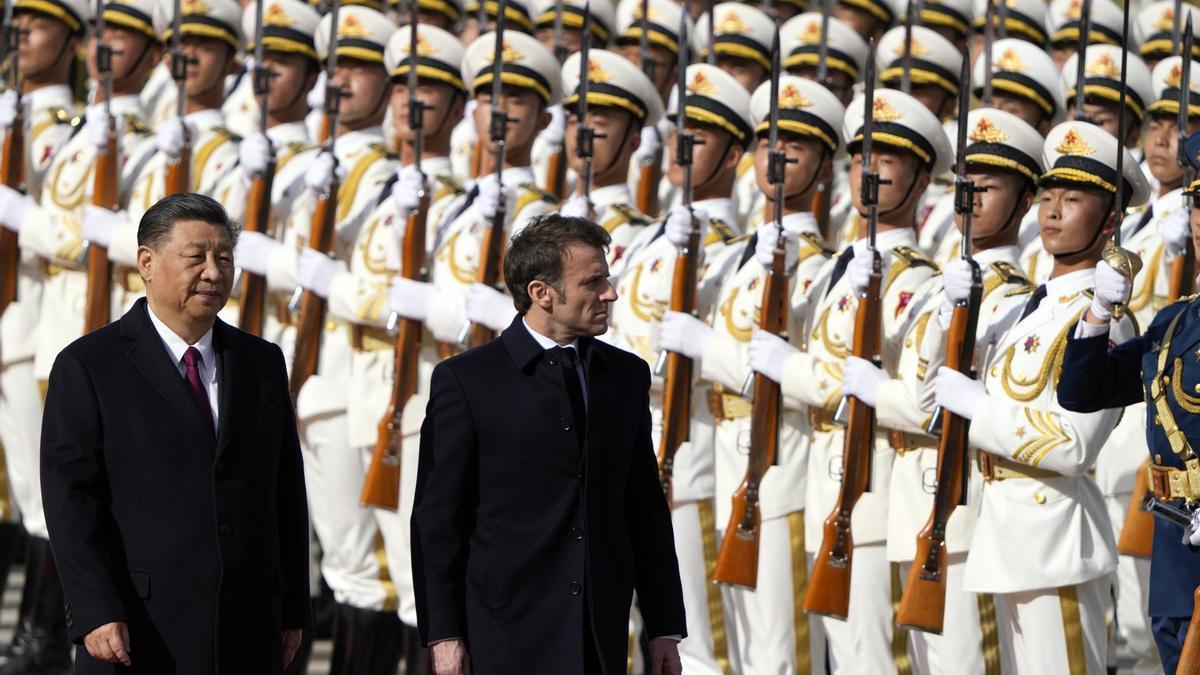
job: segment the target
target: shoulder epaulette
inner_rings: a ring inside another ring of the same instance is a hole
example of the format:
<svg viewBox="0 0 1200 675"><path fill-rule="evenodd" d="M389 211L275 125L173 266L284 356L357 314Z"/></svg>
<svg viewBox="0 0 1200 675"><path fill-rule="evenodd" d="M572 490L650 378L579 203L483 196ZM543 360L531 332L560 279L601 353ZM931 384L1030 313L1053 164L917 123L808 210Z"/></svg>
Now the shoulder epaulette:
<svg viewBox="0 0 1200 675"><path fill-rule="evenodd" d="M313 146L300 142L293 141L285 144L286 147L290 154L298 154L307 150Z"/></svg>
<svg viewBox="0 0 1200 675"><path fill-rule="evenodd" d="M907 267L928 267L938 271L937 265L933 261L918 250L905 246L898 246L890 250L892 255L905 263Z"/></svg>
<svg viewBox="0 0 1200 675"><path fill-rule="evenodd" d="M517 188L536 195L536 199L547 203L554 204L559 203L559 199L551 193L542 189L534 183L520 183Z"/></svg>
<svg viewBox="0 0 1200 675"><path fill-rule="evenodd" d="M709 223L712 232L716 233L724 243L729 243L738 237L737 233L732 227L722 220L713 218Z"/></svg>
<svg viewBox="0 0 1200 675"><path fill-rule="evenodd" d="M69 125L74 128L80 126L83 122L82 116L74 114L72 111L62 107L53 107L47 110L55 124L64 124Z"/></svg>
<svg viewBox="0 0 1200 675"><path fill-rule="evenodd" d="M1006 297L1017 295L1019 291L1031 292L1035 287L1017 267L1005 261L997 261L989 264L989 269L994 272L997 278L989 282L985 280L984 289L984 295L986 296L1003 284L1013 285L1017 286L1016 292L1010 291L1006 293Z"/></svg>
<svg viewBox="0 0 1200 675"><path fill-rule="evenodd" d="M1200 294L1194 293L1189 295L1178 298L1174 303L1186 303L1190 302L1194 299Z"/></svg>
<svg viewBox="0 0 1200 675"><path fill-rule="evenodd" d="M817 233L804 231L800 233L800 237L816 251L829 257L834 254L835 250L827 244L823 237Z"/></svg>
<svg viewBox="0 0 1200 675"><path fill-rule="evenodd" d="M450 176L439 175L434 177L435 181L441 189L435 190L440 196L444 196L448 194L452 194L456 195L463 194L466 190L460 182Z"/></svg>
<svg viewBox="0 0 1200 675"><path fill-rule="evenodd" d="M371 143L367 146L372 150L382 155L387 159L396 160L398 159L398 155L391 152L385 144L381 143Z"/></svg>
<svg viewBox="0 0 1200 675"><path fill-rule="evenodd" d="M147 123L137 116L132 114L127 114L124 116L125 122L125 129L130 132L147 136L153 133Z"/></svg>
<svg viewBox="0 0 1200 675"><path fill-rule="evenodd" d="M241 136L226 128L221 126L217 126L212 129L214 133L228 141L239 144L243 140Z"/></svg>
<svg viewBox="0 0 1200 675"><path fill-rule="evenodd" d="M640 227L652 223L651 219L632 206L626 204L617 203L609 205L609 208L619 214L625 219L621 222Z"/></svg>

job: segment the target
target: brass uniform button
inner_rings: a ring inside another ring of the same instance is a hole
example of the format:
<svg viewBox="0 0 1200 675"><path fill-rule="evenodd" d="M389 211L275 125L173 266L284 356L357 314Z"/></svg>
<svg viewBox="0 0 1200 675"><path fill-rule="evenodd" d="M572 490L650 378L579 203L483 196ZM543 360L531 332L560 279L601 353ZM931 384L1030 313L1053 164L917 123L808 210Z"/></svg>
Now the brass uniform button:
<svg viewBox="0 0 1200 675"><path fill-rule="evenodd" d="M1045 504L1046 498L1043 492L1039 491L1034 494L1033 498L1035 503L1040 504Z"/></svg>

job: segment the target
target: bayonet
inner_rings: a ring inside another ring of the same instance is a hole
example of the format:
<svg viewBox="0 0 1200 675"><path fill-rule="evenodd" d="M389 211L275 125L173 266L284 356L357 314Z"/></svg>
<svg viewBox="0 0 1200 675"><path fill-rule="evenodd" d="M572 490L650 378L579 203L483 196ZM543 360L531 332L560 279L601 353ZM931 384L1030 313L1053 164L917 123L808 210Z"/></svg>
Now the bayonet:
<svg viewBox="0 0 1200 675"><path fill-rule="evenodd" d="M995 32L996 2L989 0L986 10L985 19L984 42L982 55L984 66L984 75L982 105L989 108L992 104L993 90L992 84L993 50ZM961 86L966 87L969 80L964 80Z"/></svg>
<svg viewBox="0 0 1200 675"><path fill-rule="evenodd" d="M912 83L911 78L912 63L913 29L918 4L917 0L908 0L904 22L904 30L902 68L901 91L906 94L911 94Z"/></svg>
<svg viewBox="0 0 1200 675"><path fill-rule="evenodd" d="M588 204L589 211L591 207L590 193L593 179L593 167L594 139L604 137L590 127L587 122L590 68L589 62L590 54L589 40L585 38L582 43L579 74L578 101L577 100L576 153L583 161L584 169L582 180L582 193ZM583 30L586 36L591 29L590 0L586 4Z"/></svg>
<svg viewBox="0 0 1200 675"><path fill-rule="evenodd" d="M649 0L641 0L640 5L640 17L639 54L641 59L642 69L649 79L657 86L657 80L655 76L657 65L658 65L649 52Z"/></svg>
<svg viewBox="0 0 1200 675"><path fill-rule="evenodd" d="M715 66L717 62L715 49L716 43L715 14L715 0L706 0L708 25L709 45L706 56L706 64ZM683 14L686 15L686 6L685 4Z"/></svg>
<svg viewBox="0 0 1200 675"><path fill-rule="evenodd" d="M564 4L563 0L555 0L554 8L555 14L553 23L554 39L554 51L556 58L560 64L565 60L567 50L563 41L563 36ZM586 43L587 39L586 28L581 40Z"/></svg>
<svg viewBox="0 0 1200 675"><path fill-rule="evenodd" d="M828 47L829 23L831 12L830 0L821 0L820 36L818 46L817 81L828 89L832 89L833 84L828 69Z"/></svg>
<svg viewBox="0 0 1200 675"><path fill-rule="evenodd" d="M1076 66L1076 76L1074 102L1074 119L1081 121L1089 121L1084 110L1086 67L1086 53L1089 40L1091 0L1083 0L1080 21L1076 52L1077 61Z"/></svg>

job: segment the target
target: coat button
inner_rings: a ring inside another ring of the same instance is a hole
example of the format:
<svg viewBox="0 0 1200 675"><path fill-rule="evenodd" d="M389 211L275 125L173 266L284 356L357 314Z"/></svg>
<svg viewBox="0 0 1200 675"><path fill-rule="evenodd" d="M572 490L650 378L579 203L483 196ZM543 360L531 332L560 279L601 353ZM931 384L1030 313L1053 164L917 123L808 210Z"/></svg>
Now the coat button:
<svg viewBox="0 0 1200 675"><path fill-rule="evenodd" d="M227 524L222 524L219 528L220 534L224 536L229 536L232 532L232 528Z"/></svg>
<svg viewBox="0 0 1200 675"><path fill-rule="evenodd" d="M579 582L572 581L569 587L570 593L574 596L579 596L583 588Z"/></svg>
<svg viewBox="0 0 1200 675"><path fill-rule="evenodd" d="M578 541L582 540L584 536L583 530L576 527L571 529L571 534L574 539Z"/></svg>
<svg viewBox="0 0 1200 675"><path fill-rule="evenodd" d="M560 418L560 424L563 431L569 431L572 429L572 425L570 421L566 418Z"/></svg>
<svg viewBox="0 0 1200 675"><path fill-rule="evenodd" d="M558 365L558 361L556 357L552 356L547 360L548 365L551 366L556 366Z"/></svg>
<svg viewBox="0 0 1200 675"><path fill-rule="evenodd" d="M226 464L222 461L218 461L215 466L216 472L220 473L224 473L226 470Z"/></svg>
<svg viewBox="0 0 1200 675"><path fill-rule="evenodd" d="M227 586L222 589L222 597L227 599L232 596L232 591L230 587Z"/></svg>

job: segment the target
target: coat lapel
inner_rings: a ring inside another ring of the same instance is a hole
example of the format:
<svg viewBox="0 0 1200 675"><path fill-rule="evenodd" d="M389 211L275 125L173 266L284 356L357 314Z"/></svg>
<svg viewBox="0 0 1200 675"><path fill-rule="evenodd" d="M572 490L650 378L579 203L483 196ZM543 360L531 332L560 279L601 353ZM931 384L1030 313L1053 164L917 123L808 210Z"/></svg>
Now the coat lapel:
<svg viewBox="0 0 1200 675"><path fill-rule="evenodd" d="M219 363L218 386L220 400L217 435L217 452L218 456L227 449L231 440L239 412L244 406L240 405L242 385L237 351L231 345L233 329L218 318L214 331L214 348Z"/></svg>
<svg viewBox="0 0 1200 675"><path fill-rule="evenodd" d="M133 342L127 354L137 369L149 381L168 403L188 424L200 439L211 438L211 433L191 395L186 382L173 362L158 333L149 319L146 301L142 299L122 318L121 334Z"/></svg>
<svg viewBox="0 0 1200 675"><path fill-rule="evenodd" d="M607 380L608 376L605 358L592 338L584 338L579 341L585 352L584 367L588 395L587 416L588 423L585 430L585 446L582 453L581 462L585 462L589 449L603 447L601 436L603 432L604 425L592 422L604 419L604 408L608 387Z"/></svg>

